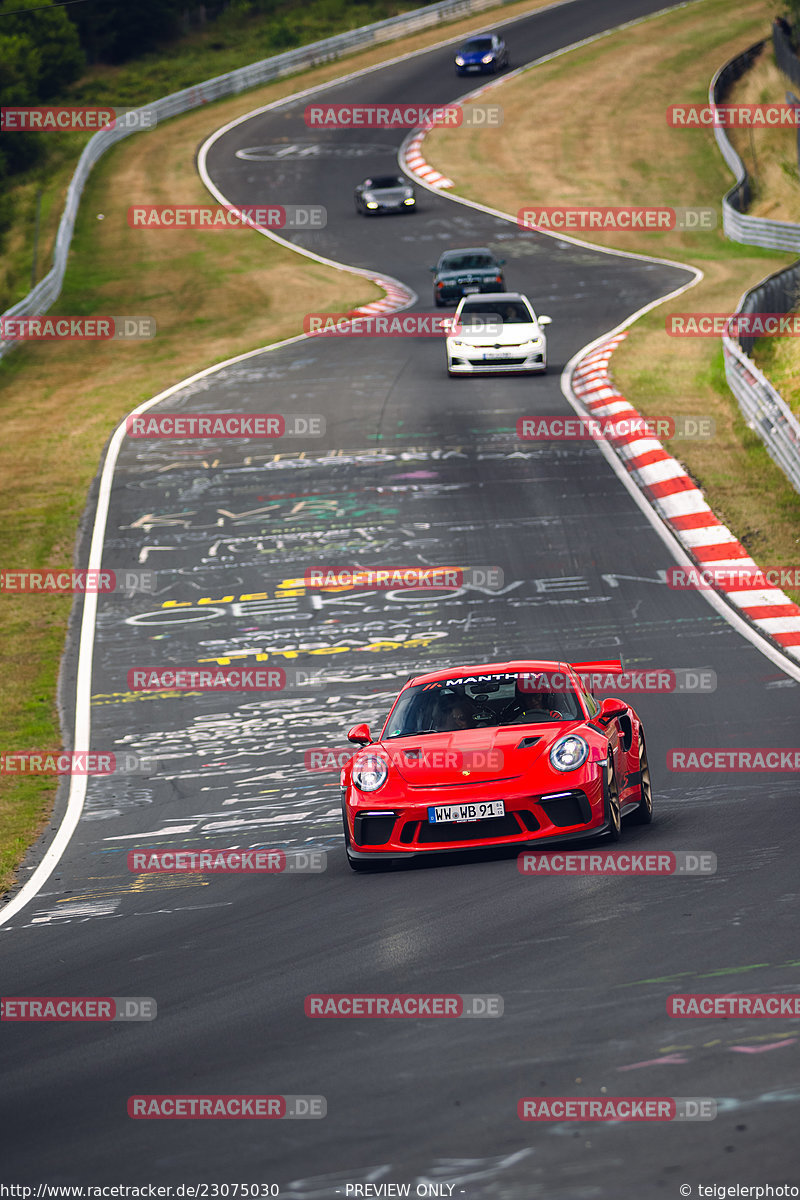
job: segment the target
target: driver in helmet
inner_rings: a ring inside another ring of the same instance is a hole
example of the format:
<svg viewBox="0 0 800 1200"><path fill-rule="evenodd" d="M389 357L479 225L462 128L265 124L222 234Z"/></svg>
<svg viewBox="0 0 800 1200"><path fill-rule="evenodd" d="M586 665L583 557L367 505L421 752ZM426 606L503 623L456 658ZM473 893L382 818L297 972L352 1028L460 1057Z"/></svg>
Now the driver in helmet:
<svg viewBox="0 0 800 1200"><path fill-rule="evenodd" d="M469 729L474 726L474 715L472 705L465 696L456 696L452 701L443 717L441 729L445 731L453 731Z"/></svg>
<svg viewBox="0 0 800 1200"><path fill-rule="evenodd" d="M530 722L539 722L551 719L560 719L562 714L556 707L556 698L550 691L539 691L531 690L530 685L518 680L515 686L515 695L503 715L506 723L520 724Z"/></svg>

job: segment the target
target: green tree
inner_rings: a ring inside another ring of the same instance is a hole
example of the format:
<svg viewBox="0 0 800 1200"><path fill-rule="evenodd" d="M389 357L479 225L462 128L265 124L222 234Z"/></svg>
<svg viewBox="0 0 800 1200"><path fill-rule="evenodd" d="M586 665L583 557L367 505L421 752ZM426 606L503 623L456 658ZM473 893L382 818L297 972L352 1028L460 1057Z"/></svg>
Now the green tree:
<svg viewBox="0 0 800 1200"><path fill-rule="evenodd" d="M76 4L72 14L89 61L119 63L144 54L177 37L181 31L181 7L178 0L104 0L103 3Z"/></svg>
<svg viewBox="0 0 800 1200"><path fill-rule="evenodd" d="M41 68L41 54L28 38L14 34L6 35L0 21L0 106L11 107L36 104L36 87ZM21 132L0 133L0 188L7 176L26 168L36 161L41 148L37 140L38 135Z"/></svg>
<svg viewBox="0 0 800 1200"><path fill-rule="evenodd" d="M41 0L0 0L0 37L18 40L19 54L25 62L24 69L32 73L26 103L33 104L61 95L67 86L79 76L85 65L85 57L81 48L78 34L64 7L55 7L50 3L43 4ZM0 63L6 65L6 56L0 52ZM30 50L22 49L24 43Z"/></svg>

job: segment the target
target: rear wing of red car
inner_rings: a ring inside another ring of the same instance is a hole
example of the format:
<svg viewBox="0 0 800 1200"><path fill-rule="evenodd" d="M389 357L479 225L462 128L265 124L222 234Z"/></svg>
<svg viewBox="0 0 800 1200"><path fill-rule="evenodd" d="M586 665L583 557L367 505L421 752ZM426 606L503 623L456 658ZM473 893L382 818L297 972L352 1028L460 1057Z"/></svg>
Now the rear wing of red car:
<svg viewBox="0 0 800 1200"><path fill-rule="evenodd" d="M600 672L614 674L619 674L623 672L623 665L621 660L593 660L589 661L573 662L569 664L578 674Z"/></svg>

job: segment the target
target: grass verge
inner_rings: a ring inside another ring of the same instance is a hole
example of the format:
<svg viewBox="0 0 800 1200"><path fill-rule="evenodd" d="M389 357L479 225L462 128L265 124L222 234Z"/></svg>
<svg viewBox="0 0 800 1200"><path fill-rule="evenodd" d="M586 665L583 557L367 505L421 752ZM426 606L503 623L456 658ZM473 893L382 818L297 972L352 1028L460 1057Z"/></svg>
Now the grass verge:
<svg viewBox="0 0 800 1200"><path fill-rule="evenodd" d="M0 444L0 497L7 513L0 532L0 566L6 569L56 568L71 565L77 528L104 444L117 424L136 404L194 372L229 357L301 332L305 312L349 310L382 294L369 281L317 264L251 231L216 233L133 231L124 219L131 200L150 203L210 201L193 166L196 147L218 126L261 105L338 76L490 25L494 14L505 19L542 6L546 0L525 0L365 51L187 114L116 145L94 169L83 194L64 290L52 314L126 313L156 316L159 334L152 342L29 344L0 361L0 403L5 435ZM56 680L71 604L70 596L2 597L5 636L0 647L0 669L4 681L0 728L2 750L59 750L61 739L55 702ZM18 184L26 221L11 230L0 288L25 294L30 270L30 237L37 187L44 188L39 263L48 270L64 196L83 141L75 138L58 143L46 177L39 172ZM0 892L12 886L23 853L46 825L56 789L52 778L0 775ZM193 83L257 57L258 50L250 47L233 63L198 61ZM115 104L131 103L110 83L107 92ZM102 103L97 90L83 102Z"/></svg>
<svg viewBox="0 0 800 1200"><path fill-rule="evenodd" d="M136 107L243 66L355 28L401 14L419 6L419 0L303 0L283 0L266 16L231 5L213 21L198 26L158 49L119 65L103 63L88 66L79 78L60 95L49 100L51 104ZM41 279L44 263L49 260L69 179L87 138L80 133L50 132L38 141L38 156L29 169L4 181L14 214L13 223L0 242L3 253L0 263L0 312L21 299L30 290L33 259L32 239L36 221L37 198L41 192L41 248L36 275Z"/></svg>
<svg viewBox="0 0 800 1200"><path fill-rule="evenodd" d="M753 198L748 212L752 215L782 221L800 223L800 173L798 167L798 134L794 129L759 129L755 130L731 130L729 136L747 169L753 185ZM800 416L800 348L795 338L760 338L753 347L752 358L774 384L796 416ZM733 103L783 103L791 85L777 68L771 46L767 46L751 69L737 84L731 95Z"/></svg>
<svg viewBox="0 0 800 1200"><path fill-rule="evenodd" d="M470 127L433 131L424 142L427 161L456 181L457 193L513 214L526 205L711 205L719 214L720 200L732 181L711 133L667 127L664 110L672 103L706 103L709 80L723 63L770 31L772 7L766 0L743 0L733 11L727 0L702 0L610 36L511 79L491 95L505 110L501 133ZM727 242L720 227L712 232L666 232L586 235L586 241L690 263L703 269L704 279L692 290L640 318L612 359L613 377L621 392L646 416L702 414L714 418L716 435L707 441L673 440L666 445L702 489L714 510L763 566L794 564L800 560L800 497L768 455L760 439L746 425L725 380L719 339L669 337L664 326L669 312L732 312L743 290L792 260L788 255Z"/></svg>
<svg viewBox="0 0 800 1200"><path fill-rule="evenodd" d="M417 0L378 0L368 5L339 0L311 0L299 10L290 1L270 19L244 14L233 6L208 29L195 31L161 54L151 54L121 66L100 65L92 68L61 97L49 102L71 105L138 106L299 45L348 30L418 6ZM5 311L30 291L37 198L41 191L41 204L37 280L49 269L63 203L74 167L88 138L82 133L52 132L43 136L41 156L28 171L8 180L7 191L14 214L13 223L0 242L0 311ZM546 5L550 0L522 0L464 19L441 23L422 32L355 53L244 94L244 99L223 102L222 109L236 115L256 106L255 97L275 98L402 54L422 49L449 37L465 35L491 25L493 16L504 21ZM285 19L291 9L292 25L287 34ZM216 113L219 106L211 105L205 109Z"/></svg>

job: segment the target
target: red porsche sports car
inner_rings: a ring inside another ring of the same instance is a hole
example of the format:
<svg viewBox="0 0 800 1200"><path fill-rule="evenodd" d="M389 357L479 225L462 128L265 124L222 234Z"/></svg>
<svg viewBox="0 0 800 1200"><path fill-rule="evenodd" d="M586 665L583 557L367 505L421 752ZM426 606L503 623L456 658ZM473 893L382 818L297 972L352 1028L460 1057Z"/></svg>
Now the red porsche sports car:
<svg viewBox="0 0 800 1200"><path fill-rule="evenodd" d="M536 660L451 668L410 678L399 694L377 739L373 739L366 723L354 726L347 739L361 746L341 773L343 819L347 857L354 870L364 870L389 859L402 859L423 853L517 844L521 847L605 834L613 841L620 839L622 817L646 824L653 818L650 776L641 719L625 701L608 697L600 704L584 686L581 674L596 671L621 673L620 661L568 663Z"/></svg>

